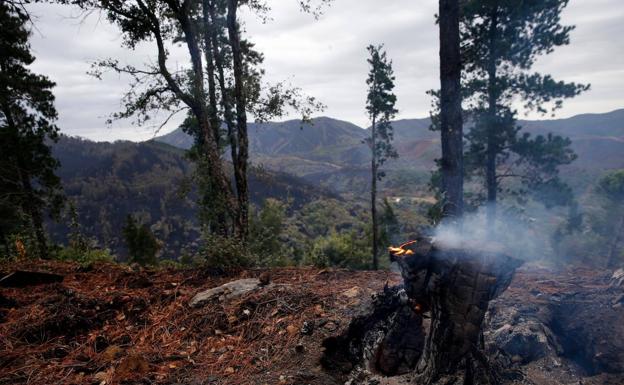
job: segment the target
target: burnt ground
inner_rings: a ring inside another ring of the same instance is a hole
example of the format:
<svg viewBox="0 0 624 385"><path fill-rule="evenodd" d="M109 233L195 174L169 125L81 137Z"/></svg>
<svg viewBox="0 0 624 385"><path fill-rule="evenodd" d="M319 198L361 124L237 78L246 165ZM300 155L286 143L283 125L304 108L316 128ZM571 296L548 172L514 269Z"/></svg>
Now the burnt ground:
<svg viewBox="0 0 624 385"><path fill-rule="evenodd" d="M397 284L401 277L389 272L357 272L300 268L277 269L270 272L274 285L256 290L239 298L223 301L216 300L198 309L187 305L196 293L239 278L259 277L264 270L245 271L228 275L199 270L179 270L137 271L121 265L104 264L87 267L59 262L25 262L0 265L0 272L7 273L20 269L52 272L64 275L64 282L17 288L0 288L0 384L304 384L341 384L344 378L330 376L320 365L323 340L346 331L352 318L361 313L376 292L381 291L386 283ZM486 321L485 346L491 361L505 370L505 382L511 384L623 384L624 377L624 289L609 286L609 273L580 269L556 272L547 269L524 267L519 271L507 292L492 303ZM406 378L381 378L381 383L402 383Z"/></svg>

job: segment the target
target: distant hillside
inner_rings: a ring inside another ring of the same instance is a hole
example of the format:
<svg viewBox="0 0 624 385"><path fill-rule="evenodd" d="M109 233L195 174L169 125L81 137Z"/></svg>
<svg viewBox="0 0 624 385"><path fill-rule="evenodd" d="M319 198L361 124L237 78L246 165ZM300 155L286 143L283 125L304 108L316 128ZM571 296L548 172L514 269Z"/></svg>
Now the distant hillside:
<svg viewBox="0 0 624 385"><path fill-rule="evenodd" d="M250 149L252 160L270 169L294 174L314 183L319 183L343 193L354 189L354 183L345 183L345 180L360 179L360 184L365 183L369 160L368 150L361 140L367 136L367 130L346 122L324 117L313 120L313 124L301 124L300 120L277 123L251 124L250 129ZM609 113L580 115L566 119L522 121L518 122L525 130L536 135L551 132L571 138L579 159L568 169L593 173L608 169L624 168L624 108ZM434 160L440 155L439 133L429 130L430 118L419 119L406 119L393 122L395 133L395 144L400 156L398 160L388 162L385 167L391 173L408 172L426 174L435 167ZM179 130L155 139L182 148L189 148L193 139Z"/></svg>
<svg viewBox="0 0 624 385"><path fill-rule="evenodd" d="M58 173L61 178L68 198L76 203L79 214L79 221L87 235L98 240L99 244L123 255L124 246L120 234L126 216L131 213L139 215L153 230L166 246L165 255L178 256L183 247L192 246L199 236L196 218L196 195L189 180L194 169L184 156L184 151L160 142L151 141L140 143L124 142L100 143L74 138L63 137L53 148L54 155L61 161L61 167ZM294 176L256 169L250 171L250 189L252 202L260 203L268 197L292 199L294 207L299 207L306 203L319 198L335 196ZM68 231L67 220L60 224L50 223L50 229L55 240L65 242Z"/></svg>

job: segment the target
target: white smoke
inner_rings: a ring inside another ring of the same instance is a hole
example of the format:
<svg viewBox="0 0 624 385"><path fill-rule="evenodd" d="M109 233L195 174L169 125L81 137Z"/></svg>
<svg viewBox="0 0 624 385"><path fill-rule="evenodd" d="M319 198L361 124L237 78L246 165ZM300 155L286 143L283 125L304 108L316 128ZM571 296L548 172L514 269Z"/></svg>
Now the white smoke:
<svg viewBox="0 0 624 385"><path fill-rule="evenodd" d="M464 215L461 221L442 223L434 231L433 236L436 243L449 247L464 247L468 245L472 248L490 248L494 247L513 257L529 260L544 259L552 254L550 242L550 233L545 225L552 221L552 215L545 211L540 213L536 212L539 216L523 213L504 211L499 207L494 225L489 225L486 216L486 207L482 207L477 212Z"/></svg>

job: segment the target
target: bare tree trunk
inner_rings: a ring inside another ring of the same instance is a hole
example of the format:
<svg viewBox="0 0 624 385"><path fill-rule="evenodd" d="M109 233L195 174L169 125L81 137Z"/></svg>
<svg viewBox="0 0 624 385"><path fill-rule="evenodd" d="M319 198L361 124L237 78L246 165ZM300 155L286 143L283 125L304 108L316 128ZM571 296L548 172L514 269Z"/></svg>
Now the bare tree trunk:
<svg viewBox="0 0 624 385"><path fill-rule="evenodd" d="M229 92L226 86L225 79L225 74L223 58L219 43L217 25L217 16L214 1L203 0L204 17L206 22L206 28L210 35L212 53L215 63L217 79L221 93L220 103L223 110L224 118L227 130L227 134L230 150L230 154L233 165L238 157L238 148L234 120ZM242 183L240 179L240 174L235 171L234 175L237 199L239 195L238 186Z"/></svg>
<svg viewBox="0 0 624 385"><path fill-rule="evenodd" d="M497 10L495 9L491 19L491 23L489 29L489 52L490 54L488 66L488 109L487 130L486 169L486 179L487 201L486 213L487 221L488 231L491 236L494 232L496 217L497 194L498 184L496 172L496 162L497 152L496 143L497 115L497 76L495 39L497 34L497 22L498 24Z"/></svg>
<svg viewBox="0 0 624 385"><path fill-rule="evenodd" d="M204 25L203 36L205 48L204 50L206 63L208 83L209 103L209 112L212 126L217 146L217 148L220 148L220 133L221 123L218 114L218 108L216 96L215 69L215 65L214 56L212 48L211 30L213 27L209 17L209 13L204 0L203 13L203 21Z"/></svg>
<svg viewBox="0 0 624 385"><path fill-rule="evenodd" d="M463 213L463 136L461 84L461 63L459 25L459 0L439 0L440 55L440 78L441 84L440 107L440 120L442 151L441 167L444 195L443 216L460 218Z"/></svg>
<svg viewBox="0 0 624 385"><path fill-rule="evenodd" d="M244 87L243 61L237 19L237 14L238 0L228 0L227 22L228 34L232 52L233 69L235 82L234 95L236 102L236 113L238 152L237 157L234 161L234 170L236 177L236 185L238 193L238 201L239 211L238 215L239 233L241 239L245 240L248 233L248 220L249 198L247 175L248 157L248 140L246 110L246 97Z"/></svg>
<svg viewBox="0 0 624 385"><path fill-rule="evenodd" d="M371 205L372 227L372 251L373 255L372 266L373 270L378 270L378 228L377 217L376 202L377 180L377 167L376 134L376 116L373 116L371 132L371 143L372 155L371 168L372 172L371 189Z"/></svg>

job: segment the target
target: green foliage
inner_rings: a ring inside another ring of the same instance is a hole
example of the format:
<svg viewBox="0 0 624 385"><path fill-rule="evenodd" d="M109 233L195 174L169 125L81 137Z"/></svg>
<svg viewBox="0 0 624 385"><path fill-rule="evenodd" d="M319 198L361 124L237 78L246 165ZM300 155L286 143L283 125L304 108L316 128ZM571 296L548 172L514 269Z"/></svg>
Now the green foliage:
<svg viewBox="0 0 624 385"><path fill-rule="evenodd" d="M185 262L192 261L195 265L205 266L213 269L232 270L250 267L253 266L255 257L250 252L240 239L233 237L226 237L206 232L202 238L202 244L197 255L191 257L187 257Z"/></svg>
<svg viewBox="0 0 624 385"><path fill-rule="evenodd" d="M616 266L624 262L624 170L615 170L605 174L596 183L591 195L587 197L582 209L576 209L570 212L568 221L555 233L553 241L560 256L568 261L580 262L594 266L609 267Z"/></svg>
<svg viewBox="0 0 624 385"><path fill-rule="evenodd" d="M468 107L474 126L467 135L466 170L471 176L481 178L487 187L487 200L493 205L496 201L498 191L521 199L535 191L534 198L541 199L548 205L571 202L570 194L551 194L556 191L568 190L558 176L558 167L572 162L576 157L570 148L570 141L559 136L551 135L532 138L529 134L519 135L520 128L516 123L517 112L511 105L519 99L524 103L524 109L547 113L550 106L553 111L561 107L564 99L573 97L588 89L586 85L556 81L551 76L530 72L537 58L542 55L551 53L555 48L569 43L569 34L573 27L561 25L560 15L569 0L525 1L520 2L503 0L471 0L463 3L462 31L464 74L463 85Z"/></svg>
<svg viewBox="0 0 624 385"><path fill-rule="evenodd" d="M317 238L313 243L311 249L305 257L304 263L320 267L334 267L364 269L370 267L370 257L372 253L371 246L371 240L367 237L362 237L361 233L353 231L342 233L333 232L326 236Z"/></svg>
<svg viewBox="0 0 624 385"><path fill-rule="evenodd" d="M58 115L54 106L54 97L51 91L55 84L46 77L32 73L29 67L35 60L30 51L28 40L30 33L26 26L29 21L29 17L20 5L3 2L0 7L0 155L0 245L7 245L9 234L32 232L38 244L38 256L47 257L46 239L43 228L43 212L48 209L52 214L58 214L62 203L62 192L59 178L54 174L59 162L51 154L49 143L58 139L58 128L54 123Z"/></svg>
<svg viewBox="0 0 624 385"><path fill-rule="evenodd" d="M65 261L76 262L85 265L101 262L114 262L115 258L108 249L96 249L92 248L80 249L70 246L65 247L54 247L51 254L54 259Z"/></svg>
<svg viewBox="0 0 624 385"><path fill-rule="evenodd" d="M367 48L371 57L367 60L370 66L370 70L366 83L369 87L367 97L366 106L366 110L372 123L371 137L365 139L365 143L369 145L373 154L374 170L376 178L381 179L384 175L382 172L376 173L378 167L382 165L388 159L399 157L392 144L393 136L393 130L391 122L398 112L395 106L397 99L393 92L395 78L393 72L392 64L382 46L377 46L369 45Z"/></svg>
<svg viewBox="0 0 624 385"><path fill-rule="evenodd" d="M136 220L132 215L127 215L126 223L122 230L123 235L127 246L131 262L134 262L144 266L147 265L157 265L158 263L157 254L161 248L161 244L147 225L139 223Z"/></svg>
<svg viewBox="0 0 624 385"><path fill-rule="evenodd" d="M263 206L258 212L252 211L250 217L250 232L248 242L249 251L256 257L256 263L260 266L282 266L288 264L286 255L289 251L283 239L283 234L285 226L286 212L286 204L274 199L266 199Z"/></svg>

